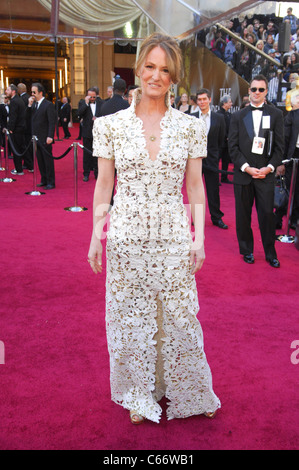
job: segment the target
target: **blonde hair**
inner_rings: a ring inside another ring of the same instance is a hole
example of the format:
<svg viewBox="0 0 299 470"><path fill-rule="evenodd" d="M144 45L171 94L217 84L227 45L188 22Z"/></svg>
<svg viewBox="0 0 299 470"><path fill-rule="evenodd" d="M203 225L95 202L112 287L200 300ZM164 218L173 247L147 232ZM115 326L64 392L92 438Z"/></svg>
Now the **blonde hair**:
<svg viewBox="0 0 299 470"><path fill-rule="evenodd" d="M262 45L264 48L264 41L262 40L258 40L255 45L256 48L258 45Z"/></svg>
<svg viewBox="0 0 299 470"><path fill-rule="evenodd" d="M173 37L159 33L155 32L148 37L142 42L138 58L135 64L135 74L138 76L141 68L145 61L148 54L156 47L160 47L166 54L167 65L172 82L175 84L179 82L181 78L182 62L182 56L180 48L177 42Z"/></svg>

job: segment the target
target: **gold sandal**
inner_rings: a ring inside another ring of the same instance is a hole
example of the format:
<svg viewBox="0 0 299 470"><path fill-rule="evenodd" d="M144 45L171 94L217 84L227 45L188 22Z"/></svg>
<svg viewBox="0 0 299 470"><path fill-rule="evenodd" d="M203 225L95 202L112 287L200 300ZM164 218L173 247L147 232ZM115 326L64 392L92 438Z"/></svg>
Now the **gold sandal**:
<svg viewBox="0 0 299 470"><path fill-rule="evenodd" d="M136 425L141 424L144 422L145 418L143 417L135 411L133 410L131 410L130 413L130 417L131 423Z"/></svg>
<svg viewBox="0 0 299 470"><path fill-rule="evenodd" d="M213 411L215 412L205 412L204 414L207 418L212 419L216 416L217 410Z"/></svg>

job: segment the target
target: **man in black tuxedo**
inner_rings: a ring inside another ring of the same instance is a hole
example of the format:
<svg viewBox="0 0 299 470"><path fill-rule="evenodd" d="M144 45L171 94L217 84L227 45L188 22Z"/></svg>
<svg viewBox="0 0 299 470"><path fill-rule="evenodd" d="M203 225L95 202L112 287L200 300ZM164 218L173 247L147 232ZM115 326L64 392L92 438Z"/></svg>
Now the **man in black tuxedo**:
<svg viewBox="0 0 299 470"><path fill-rule="evenodd" d="M92 88L96 93L96 102L101 106L103 102L103 101L100 96L99 92L99 88L96 86L92 87Z"/></svg>
<svg viewBox="0 0 299 470"><path fill-rule="evenodd" d="M33 151L32 146L31 144L26 152L23 159L24 161L24 169L28 169L29 171L33 171ZM18 93L20 97L24 102L26 110L27 110L28 102L30 96L27 92L27 88L25 84L20 82L17 86ZM27 148L32 139L31 119L28 119L26 114L25 125L25 132L24 136L25 140L25 144L26 148Z"/></svg>
<svg viewBox="0 0 299 470"><path fill-rule="evenodd" d="M219 164L220 152L225 143L225 138L226 128L224 119L222 115L211 111L210 107L211 101L211 92L207 89L203 88L197 92L197 104L201 110L196 113L192 113L192 115L205 121L207 132L207 158L203 159L203 172L207 195L208 204L212 223L216 226L223 229L227 229L229 227L223 222L222 218L224 214L220 209L219 176Z"/></svg>
<svg viewBox="0 0 299 470"><path fill-rule="evenodd" d="M240 252L243 256L244 261L250 264L254 263L253 247L254 243L251 222L252 207L255 201L262 241L266 259L272 267L280 267L275 248L275 219L273 210L275 181L275 169L281 163L284 147L284 125L282 112L272 105L264 104L268 90L267 79L262 75L258 75L250 83L249 93L251 105L232 115L230 126L228 143L230 156L234 164L234 185L236 216L236 229Z"/></svg>
<svg viewBox="0 0 299 470"><path fill-rule="evenodd" d="M45 90L42 84L38 83L33 83L31 89L32 95L28 101L27 115L31 118L32 130L32 134L38 138L37 153L37 159L41 177L41 183L36 186L44 186L46 190L55 189L55 174L54 161L51 157L52 153L52 145L54 142L54 136L56 120L56 116L54 104L46 99L45 98Z"/></svg>
<svg viewBox="0 0 299 470"><path fill-rule="evenodd" d="M25 131L25 120L26 110L25 105L23 101L19 96L17 92L17 88L13 83L6 88L6 95L10 98L9 113L9 118L7 126L12 142L13 157L14 161L15 169L10 173L17 175L24 175L22 164L22 158L24 157L18 155L23 154L25 147L25 139L24 135Z"/></svg>
<svg viewBox="0 0 299 470"><path fill-rule="evenodd" d="M101 109L101 116L112 114L120 110L125 109L129 107L129 103L123 97L126 90L126 84L125 80L121 79L116 79L113 86L113 97L103 103Z"/></svg>
<svg viewBox="0 0 299 470"><path fill-rule="evenodd" d="M285 135L285 143L284 160L288 160L294 158L299 159L299 92L298 95L293 95L291 99L292 110L287 114L284 121ZM292 229L296 229L296 226L299 219L299 170L297 170L296 183L295 181L294 197L290 225ZM293 162L290 162L280 166L277 169L277 175L285 175L287 188L290 189L290 187L293 169ZM285 211L276 210L275 214L276 218L276 228L281 228L283 215L285 215Z"/></svg>
<svg viewBox="0 0 299 470"><path fill-rule="evenodd" d="M71 105L70 105L67 97L63 97L62 102L62 104L59 110L59 120L64 132L64 139L68 139L72 136L69 130L69 123L71 120Z"/></svg>
<svg viewBox="0 0 299 470"><path fill-rule="evenodd" d="M95 88L91 88L87 90L87 94L84 100L80 100L78 108L78 115L81 120L82 118L82 133L84 150L83 155L83 181L88 181L89 177L90 171L94 171L95 178L97 178L98 171L97 162L97 158L92 156L92 149L93 137L92 133L93 125L95 119L100 116L100 112L102 104L101 100L97 100L97 96Z"/></svg>
<svg viewBox="0 0 299 470"><path fill-rule="evenodd" d="M8 116L8 98L6 95L2 95L3 104L2 102L0 105L0 147L4 147L5 143L4 133L7 128Z"/></svg>

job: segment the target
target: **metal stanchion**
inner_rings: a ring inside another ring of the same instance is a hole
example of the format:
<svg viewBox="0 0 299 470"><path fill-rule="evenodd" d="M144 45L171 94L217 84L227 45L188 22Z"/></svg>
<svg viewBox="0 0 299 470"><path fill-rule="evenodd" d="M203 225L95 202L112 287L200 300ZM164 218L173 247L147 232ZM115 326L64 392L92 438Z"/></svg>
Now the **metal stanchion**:
<svg viewBox="0 0 299 470"><path fill-rule="evenodd" d="M27 192L25 194L33 196L37 196L44 195L45 193L38 190L37 189L37 171L38 167L37 162L37 143L38 139L36 136L32 136L33 146L33 167L34 171L33 172L33 191Z"/></svg>
<svg viewBox="0 0 299 470"><path fill-rule="evenodd" d="M281 235L276 239L279 241L283 243L294 243L296 237L289 235L289 233L291 222L291 218L293 207L294 195L295 191L296 181L298 166L299 159L294 158L293 161L292 177L291 180L289 197L287 213L286 220L286 233L285 235ZM285 163L289 161L288 159L287 161L283 161L282 163Z"/></svg>
<svg viewBox="0 0 299 470"><path fill-rule="evenodd" d="M3 150L2 146L0 146L0 171L5 171L5 167L2 166L2 153L4 153L4 148ZM0 136L0 141L1 139L1 134Z"/></svg>
<svg viewBox="0 0 299 470"><path fill-rule="evenodd" d="M74 183L75 201L75 205L71 207L67 207L63 210L74 212L80 212L85 211L88 209L87 208L79 206L78 205L78 144L79 143L75 142L71 145L74 147Z"/></svg>
<svg viewBox="0 0 299 470"><path fill-rule="evenodd" d="M16 181L16 179L9 177L8 174L9 169L8 168L8 130L6 130L5 135L5 148L4 146L5 152L5 170L6 174L5 178L0 179L0 182L6 183L10 183Z"/></svg>

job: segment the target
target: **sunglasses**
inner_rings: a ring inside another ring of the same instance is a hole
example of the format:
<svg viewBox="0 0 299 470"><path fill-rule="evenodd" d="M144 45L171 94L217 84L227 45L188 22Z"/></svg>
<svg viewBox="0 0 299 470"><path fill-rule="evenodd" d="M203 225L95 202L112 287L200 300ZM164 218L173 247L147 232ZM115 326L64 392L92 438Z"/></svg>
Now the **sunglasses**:
<svg viewBox="0 0 299 470"><path fill-rule="evenodd" d="M257 91L259 91L261 93L265 92L266 89L265 88L261 88L253 87L249 89L251 90L250 91L254 93Z"/></svg>

